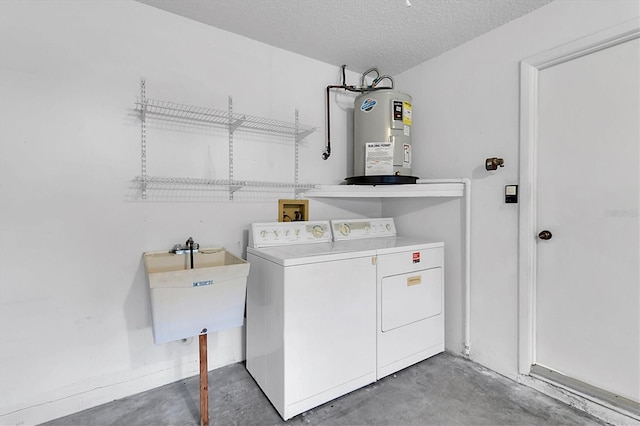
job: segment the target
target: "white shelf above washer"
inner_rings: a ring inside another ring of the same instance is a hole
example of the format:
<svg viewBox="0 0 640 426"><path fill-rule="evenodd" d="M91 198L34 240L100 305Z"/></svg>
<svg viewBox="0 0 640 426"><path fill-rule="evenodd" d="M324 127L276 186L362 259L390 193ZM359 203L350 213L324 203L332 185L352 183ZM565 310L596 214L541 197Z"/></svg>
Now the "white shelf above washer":
<svg viewBox="0 0 640 426"><path fill-rule="evenodd" d="M374 186L366 185L319 185L316 189L311 189L305 192L304 196L308 198L409 198L442 197L462 197L464 194L464 184L462 181L458 182L421 182L419 179L416 184L386 185L378 185Z"/></svg>

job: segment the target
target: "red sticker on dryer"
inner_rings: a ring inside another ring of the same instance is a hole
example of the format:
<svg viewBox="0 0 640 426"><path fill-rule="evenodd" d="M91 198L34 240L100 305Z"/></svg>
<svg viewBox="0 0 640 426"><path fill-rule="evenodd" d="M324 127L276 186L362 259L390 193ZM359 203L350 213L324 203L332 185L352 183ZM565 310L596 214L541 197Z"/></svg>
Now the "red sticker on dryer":
<svg viewBox="0 0 640 426"><path fill-rule="evenodd" d="M413 263L419 263L420 261L420 252L414 252L413 255Z"/></svg>

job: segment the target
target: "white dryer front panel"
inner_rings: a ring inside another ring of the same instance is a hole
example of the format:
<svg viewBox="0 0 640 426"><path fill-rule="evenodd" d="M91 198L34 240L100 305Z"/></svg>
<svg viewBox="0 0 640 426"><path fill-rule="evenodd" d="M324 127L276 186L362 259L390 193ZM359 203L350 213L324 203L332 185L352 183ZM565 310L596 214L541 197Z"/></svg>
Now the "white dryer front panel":
<svg viewBox="0 0 640 426"><path fill-rule="evenodd" d="M399 251L399 246L382 255L378 249L377 264L377 378L379 379L443 351L444 347L444 299L443 289L444 247L442 243L419 246L405 246L403 251Z"/></svg>
<svg viewBox="0 0 640 426"><path fill-rule="evenodd" d="M443 311L441 301L442 297L442 268L434 268L391 276L383 277L381 281L381 331L386 332L439 314Z"/></svg>

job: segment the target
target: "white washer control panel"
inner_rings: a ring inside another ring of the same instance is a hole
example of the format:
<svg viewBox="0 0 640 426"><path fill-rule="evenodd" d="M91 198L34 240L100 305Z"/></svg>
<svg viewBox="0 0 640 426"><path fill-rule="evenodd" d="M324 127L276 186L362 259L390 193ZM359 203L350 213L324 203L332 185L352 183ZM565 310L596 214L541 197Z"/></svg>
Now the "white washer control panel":
<svg viewBox="0 0 640 426"><path fill-rule="evenodd" d="M323 242L332 242L332 237L331 230L329 221L299 221L295 222L281 222L259 223L252 223L249 238L249 246L257 248L284 245Z"/></svg>
<svg viewBox="0 0 640 426"><path fill-rule="evenodd" d="M331 227L333 232L334 240L337 241L355 239L372 238L396 236L396 232L395 223L393 218L372 218L367 219L357 219L335 220L331 220Z"/></svg>

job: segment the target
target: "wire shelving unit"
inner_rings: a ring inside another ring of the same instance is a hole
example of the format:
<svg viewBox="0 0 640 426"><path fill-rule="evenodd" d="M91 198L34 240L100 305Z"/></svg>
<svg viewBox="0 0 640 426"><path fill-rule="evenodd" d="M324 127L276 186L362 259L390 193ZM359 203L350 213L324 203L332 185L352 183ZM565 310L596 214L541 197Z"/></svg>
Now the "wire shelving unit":
<svg viewBox="0 0 640 426"><path fill-rule="evenodd" d="M146 199L150 184L165 186L179 185L198 186L221 188L226 187L229 192L229 200L233 200L235 192L243 188L290 190L294 191L296 198L300 192L315 188L315 184L299 184L298 179L299 158L298 151L299 143L312 133L318 131L316 127L299 124L299 111L295 109L295 122L289 122L233 112L233 98L229 97L227 111L148 98L146 94L146 83L143 77L140 84L140 97L136 100L135 109L141 119L141 175L134 178L134 183L140 186L142 199ZM228 179L214 179L183 177L170 177L148 176L147 171L147 122L151 119L172 123L223 128L228 129L228 149L229 171ZM239 180L234 177L234 133L238 130L257 133L292 137L295 146L294 159L294 183L244 180Z"/></svg>

